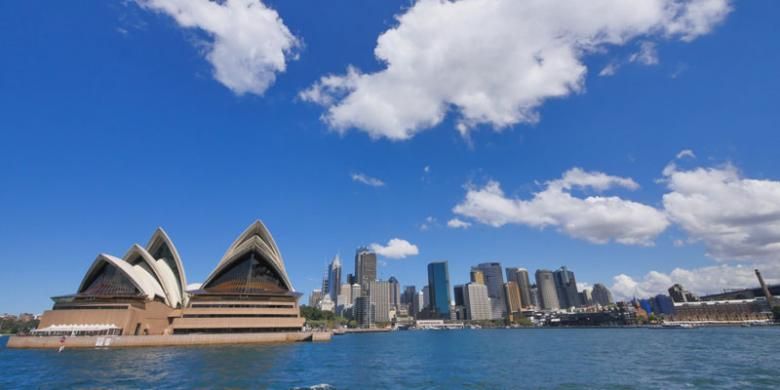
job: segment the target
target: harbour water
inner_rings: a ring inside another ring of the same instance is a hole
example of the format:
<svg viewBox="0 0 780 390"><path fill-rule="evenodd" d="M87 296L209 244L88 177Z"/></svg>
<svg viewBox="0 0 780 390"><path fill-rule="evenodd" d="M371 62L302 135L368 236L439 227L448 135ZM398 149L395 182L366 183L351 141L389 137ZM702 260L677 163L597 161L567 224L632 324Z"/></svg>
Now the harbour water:
<svg viewBox="0 0 780 390"><path fill-rule="evenodd" d="M259 388L281 389L304 388L366 389L383 388L416 389L440 388L444 389L563 388L776 388L780 382L780 327L748 328L650 329L513 329L442 331L408 331L368 334L352 334L336 337L331 342L219 347L155 348L100 350L17 350L4 348L8 338L0 338L0 389L27 388Z"/></svg>

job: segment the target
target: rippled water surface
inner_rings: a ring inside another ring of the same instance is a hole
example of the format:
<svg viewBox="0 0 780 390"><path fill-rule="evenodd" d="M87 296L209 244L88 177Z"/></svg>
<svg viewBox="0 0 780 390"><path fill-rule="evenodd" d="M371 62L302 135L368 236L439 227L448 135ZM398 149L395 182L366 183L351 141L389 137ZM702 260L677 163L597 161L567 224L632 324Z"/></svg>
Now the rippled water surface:
<svg viewBox="0 0 780 390"><path fill-rule="evenodd" d="M82 350L71 349L62 352L39 350L16 350L4 348L7 338L0 338L0 388L170 388L215 387L284 389L328 385L338 389L409 388L466 388L481 389L516 388L780 388L780 327L759 328L707 328L688 330L634 329L537 329L438 331L415 331L337 336L330 342L255 346Z"/></svg>

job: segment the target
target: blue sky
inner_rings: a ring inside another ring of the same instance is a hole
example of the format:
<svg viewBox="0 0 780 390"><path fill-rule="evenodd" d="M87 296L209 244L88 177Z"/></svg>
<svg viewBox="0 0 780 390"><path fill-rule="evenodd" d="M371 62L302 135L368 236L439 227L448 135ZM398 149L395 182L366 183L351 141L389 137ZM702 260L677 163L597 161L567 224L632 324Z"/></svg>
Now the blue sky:
<svg viewBox="0 0 780 390"><path fill-rule="evenodd" d="M379 277L396 276L402 284L424 285L428 261L449 260L452 284L467 281L469 266L490 260L531 269L569 266L580 282L613 284L619 293L654 293L670 281L682 281L702 292L754 282L747 270L759 265L773 281L780 278L780 181L778 170L780 78L779 4L771 0L725 3L729 8L695 36L674 30L675 20L659 20L654 30L604 43L575 57L586 67L577 90L543 97L528 109L539 118L530 122L514 116L499 126L496 119L468 120L468 104L459 106L432 77L402 77L443 105L445 115L432 123L426 118L395 130L372 124L379 116L363 102L339 120L328 119L328 110L348 106L349 99L368 95L381 100L405 86L393 82L384 89L352 86L332 94L330 102L300 96L329 74L348 84L347 67L352 65L366 75L382 75L387 66L373 55L378 35L415 20L394 18L412 12L440 12L408 1L263 2L297 40L297 47L285 53L284 71L260 69L276 78L262 91L241 92L215 77L214 37L206 23L188 29L164 11L165 0L143 2L3 2L0 6L0 29L5 45L0 75L0 312L41 311L50 306L49 297L73 292L98 252L122 256L135 241L144 245L157 226L164 227L178 247L190 282L203 281L236 235L255 219L263 219L277 240L294 286L305 294L318 286L328 260L338 252L345 261L345 273L352 272L355 247L399 238L417 246L419 254L399 259L384 257ZM594 215L596 229L605 228L601 241L572 227L587 210L571 215L565 204L525 204L574 167L615 178L629 178L637 185L574 185L563 192L575 198L618 199L618 212ZM474 76L468 44L445 73L464 86L500 69L482 61ZM628 201L660 220L657 229L640 234L642 242L619 242L644 214L631 214L615 223L610 216L619 214ZM490 183L500 183L501 195L463 207L469 194L483 196ZM395 104L393 112L405 121L421 105ZM488 88L493 104L524 105ZM384 186L371 186L352 179L357 173L381 180ZM471 225L464 229L448 228L447 222L456 218ZM609 64L617 70L611 75L599 75ZM241 56L241 43L229 48ZM424 34L412 38L424 42L431 37ZM521 65L511 72L522 79Z"/></svg>

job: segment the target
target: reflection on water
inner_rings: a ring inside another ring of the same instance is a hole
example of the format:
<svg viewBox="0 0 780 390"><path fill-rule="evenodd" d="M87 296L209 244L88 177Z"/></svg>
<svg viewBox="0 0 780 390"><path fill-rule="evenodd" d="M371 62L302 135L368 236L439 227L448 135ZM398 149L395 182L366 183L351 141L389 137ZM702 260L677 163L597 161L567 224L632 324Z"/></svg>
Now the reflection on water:
<svg viewBox="0 0 780 390"><path fill-rule="evenodd" d="M13 350L0 347L0 388L32 387L37 388L85 387L176 388L208 387L308 389L413 388L603 387L664 388L691 387L771 387L780 381L777 352L780 348L780 327L765 328L717 328L686 330L620 329L527 329L513 330L413 331L382 334L357 334L335 337L332 342L242 346L97 350L66 350L61 353L45 350ZM0 345L4 346L6 338L0 338Z"/></svg>

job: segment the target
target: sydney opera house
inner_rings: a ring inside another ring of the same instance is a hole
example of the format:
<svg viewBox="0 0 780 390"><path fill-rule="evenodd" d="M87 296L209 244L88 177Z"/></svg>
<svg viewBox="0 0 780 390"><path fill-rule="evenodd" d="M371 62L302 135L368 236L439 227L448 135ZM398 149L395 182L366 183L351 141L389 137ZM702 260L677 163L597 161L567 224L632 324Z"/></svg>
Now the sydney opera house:
<svg viewBox="0 0 780 390"><path fill-rule="evenodd" d="M188 291L184 266L175 246L164 230L158 228L145 247L134 243L122 258L104 254L99 254L87 271L74 294L54 297L54 307L43 314L35 336L94 336L111 337L136 336L167 336L159 339L177 339L179 335L214 335L302 333L304 322L298 307L299 293L295 292L287 274L281 254L270 233L261 221L257 221L247 228L229 247L224 255L199 289Z"/></svg>

